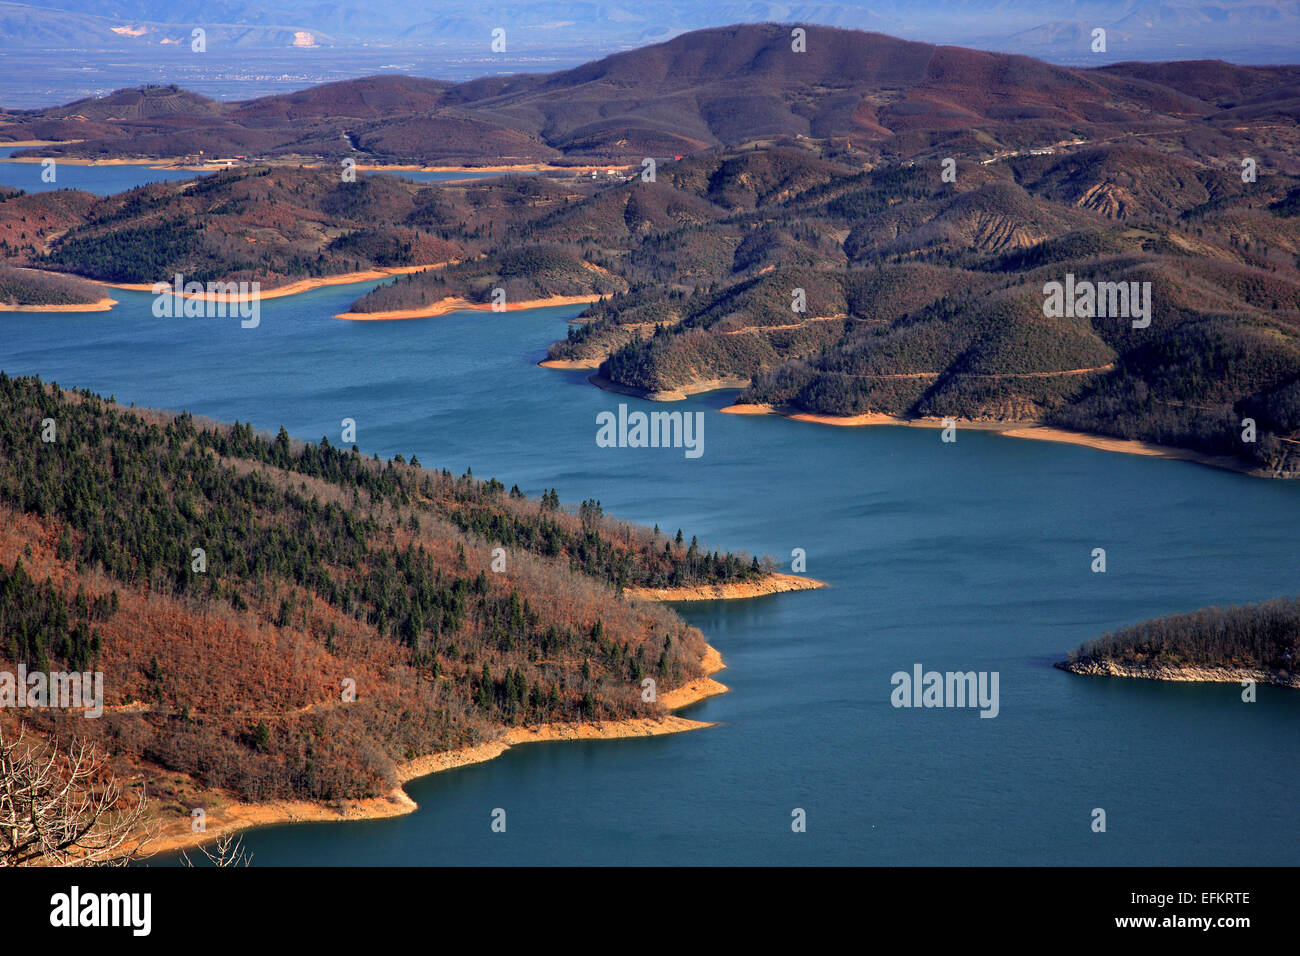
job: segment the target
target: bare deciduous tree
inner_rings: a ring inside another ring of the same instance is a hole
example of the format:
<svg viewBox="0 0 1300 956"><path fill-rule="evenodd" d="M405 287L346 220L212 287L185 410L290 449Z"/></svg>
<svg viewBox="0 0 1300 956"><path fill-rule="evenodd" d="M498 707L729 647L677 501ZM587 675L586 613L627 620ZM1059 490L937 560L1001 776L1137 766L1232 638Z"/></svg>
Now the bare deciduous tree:
<svg viewBox="0 0 1300 956"><path fill-rule="evenodd" d="M226 834L216 839L211 849L200 845L199 850L211 865L218 867L248 867L251 863L253 855L242 846L242 838L231 834ZM194 866L187 853L182 852L181 857L185 865L190 867Z"/></svg>
<svg viewBox="0 0 1300 956"><path fill-rule="evenodd" d="M74 740L65 750L54 744L26 739L25 728L20 727L17 739L8 739L0 728L0 866L43 865L123 865L135 855L144 839L139 827L145 802L144 791L132 802L108 770L106 758L91 744Z"/></svg>

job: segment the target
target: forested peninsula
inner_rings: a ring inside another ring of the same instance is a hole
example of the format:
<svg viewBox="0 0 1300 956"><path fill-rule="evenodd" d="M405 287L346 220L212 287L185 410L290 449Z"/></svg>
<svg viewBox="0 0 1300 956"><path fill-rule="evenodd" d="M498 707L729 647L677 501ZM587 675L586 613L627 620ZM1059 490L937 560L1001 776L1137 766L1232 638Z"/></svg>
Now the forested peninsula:
<svg viewBox="0 0 1300 956"><path fill-rule="evenodd" d="M749 555L711 551L695 538L612 520L594 499L566 508L553 490L535 499L496 481L424 469L415 458L384 461L321 441L309 443L174 413L124 408L95 395L0 375L0 655L9 670L103 672L104 713L97 719L55 708L0 711L11 735L18 721L49 740L80 736L105 748L119 779L147 784L152 820L171 841L189 842L190 812L199 807L232 825L409 810L398 786L410 776L486 757L524 740L671 732L701 725L669 716L669 710L725 689L707 677L723 664L696 629L650 598L653 589L761 590L771 574Z"/></svg>

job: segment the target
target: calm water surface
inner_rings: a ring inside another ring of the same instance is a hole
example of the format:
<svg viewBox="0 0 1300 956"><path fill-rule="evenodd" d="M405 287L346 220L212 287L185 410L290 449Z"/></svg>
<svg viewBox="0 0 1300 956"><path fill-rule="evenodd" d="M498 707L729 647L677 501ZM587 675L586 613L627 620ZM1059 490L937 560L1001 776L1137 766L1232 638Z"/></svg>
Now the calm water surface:
<svg viewBox="0 0 1300 956"><path fill-rule="evenodd" d="M46 182L42 180L43 166L39 163L4 161L21 147L0 147L0 185L18 188L30 193L73 188L105 196L154 182L189 179L203 175L193 171L161 169L152 169L146 164L86 166L57 161L54 168L55 182Z"/></svg>
<svg viewBox="0 0 1300 956"><path fill-rule="evenodd" d="M190 170L153 169L147 164L85 166L56 161L54 182L42 181L43 168L40 163L4 161L21 147L0 147L0 185L20 188L30 193L69 188L79 189L106 196L149 183L197 178L207 175ZM410 170L391 173L365 170L365 175L390 175L420 183L499 177L501 172L458 172Z"/></svg>

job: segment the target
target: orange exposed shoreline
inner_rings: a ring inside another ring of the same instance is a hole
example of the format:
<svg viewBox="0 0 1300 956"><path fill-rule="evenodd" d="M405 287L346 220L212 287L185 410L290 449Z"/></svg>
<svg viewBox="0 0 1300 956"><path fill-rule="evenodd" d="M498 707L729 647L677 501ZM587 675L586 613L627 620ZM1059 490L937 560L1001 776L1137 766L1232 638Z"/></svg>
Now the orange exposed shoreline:
<svg viewBox="0 0 1300 956"><path fill-rule="evenodd" d="M596 359L577 359L573 360L555 359L547 359L537 363L539 367L564 370L593 370L599 368L602 360Z"/></svg>
<svg viewBox="0 0 1300 956"><path fill-rule="evenodd" d="M1193 450L1052 427L1036 421L970 421L955 418L958 429L975 429L992 432L1011 438L1051 441L1118 453L1192 462L1255 477L1273 477L1263 470L1251 468L1239 460L1225 456L1215 456ZM777 415L793 420L840 427L894 426L928 428L943 428L943 420L939 418L906 419L881 413L867 413L851 416L838 416L789 412L763 404L736 404L719 410L724 413L746 415Z"/></svg>
<svg viewBox="0 0 1300 956"><path fill-rule="evenodd" d="M909 419L876 412L871 412L848 416L829 415L780 409L767 404L734 404L718 410L723 413L742 415L773 415L787 418L791 420L841 427L893 426L943 429L943 418L921 418ZM994 422L966 420L958 418L954 422L961 428L996 431L1036 424L1032 422Z"/></svg>
<svg viewBox="0 0 1300 956"><path fill-rule="evenodd" d="M81 166L108 166L141 165L156 169L204 172L269 167L332 168L318 161L295 161L289 158L275 159L192 162L183 157L88 158L87 157L10 157L0 161L23 163L39 163L48 158L54 158L57 162ZM635 168L626 164L566 165L533 162L528 163L483 165L479 166L454 165L388 164L356 164L355 169L374 172L507 173L518 172L537 173L552 172L589 174L593 171L606 173L610 171L625 173ZM26 148L72 145L83 140L54 141L26 140L0 142L0 148Z"/></svg>
<svg viewBox="0 0 1300 956"><path fill-rule="evenodd" d="M359 163L356 168L368 171L377 171L462 172L470 173L477 172L508 173L513 172L568 172L589 173L594 170L599 171L626 171L634 168L626 165L593 165L559 166L542 163L529 163L527 164L514 164L475 166L427 166L408 164L363 165Z"/></svg>
<svg viewBox="0 0 1300 956"><path fill-rule="evenodd" d="M816 589L826 587L824 582L798 575L774 573L759 581L658 589L646 588L626 588L624 593L627 597L655 602L721 600L750 598L785 592Z"/></svg>
<svg viewBox="0 0 1300 956"><path fill-rule="evenodd" d="M379 268L356 272L296 280L285 285L258 291L258 299L269 299L299 294L323 287L348 284L417 272L450 264L446 262L412 266ZM115 283L87 279L102 286L130 291L152 292L155 283ZM233 296L225 297L205 292L197 295L185 294L184 298L208 301L242 302L250 300L252 296ZM164 280L158 281L171 288L171 282Z"/></svg>
<svg viewBox="0 0 1300 956"><path fill-rule="evenodd" d="M562 723L505 729L497 739L457 750L418 757L398 766L399 786L385 796L343 802L334 806L299 800L281 800L258 803L226 802L207 811L205 832L191 833L189 819L175 820L141 847L143 856L189 849L249 828L284 823L378 819L409 814L419 808L400 785L426 775L493 759L512 747L529 743L569 740L617 739L664 735L706 728L716 724L670 715L593 723ZM701 663L706 675L660 696L659 703L671 712L728 691L727 687L709 676L726 667L718 650L707 644Z"/></svg>
<svg viewBox="0 0 1300 956"><path fill-rule="evenodd" d="M73 157L54 156L52 157L8 157L0 160L4 162L37 164L52 158L56 163L77 166L112 166L141 165L161 169L187 169L192 167L156 165L167 161L155 159L128 159L124 158L96 159ZM36 143L0 143L0 148L23 146L66 145L63 143ZM214 169L224 167L212 167L202 167Z"/></svg>
<svg viewBox="0 0 1300 956"><path fill-rule="evenodd" d="M682 401L692 395L721 390L746 388L750 383L750 379L734 378L723 378L698 382L674 388L662 390L652 390L618 384L598 373L588 377L589 382L603 390L659 402L667 402ZM562 368L567 366L552 365L542 362L541 367Z"/></svg>
<svg viewBox="0 0 1300 956"><path fill-rule="evenodd" d="M415 309L397 310L370 313L362 312L347 312L336 314L334 318L351 321L386 321L433 317L460 311L493 311L491 303L472 302L460 297L446 297L430 305ZM600 295L581 296L555 296L546 298L507 303L501 311L513 311L543 307L590 303L600 300Z"/></svg>
<svg viewBox="0 0 1300 956"><path fill-rule="evenodd" d="M60 145L67 145L81 141L80 140L60 141L32 140L26 140L22 141L10 141L0 142L0 148L9 148L32 147Z"/></svg>
<svg viewBox="0 0 1300 956"><path fill-rule="evenodd" d="M1050 441L1070 444L1108 451L1142 456L1187 461L1258 477L1267 477L1266 473L1259 469L1250 468L1238 460L1225 456L1215 456L1188 449L1184 449L1136 440L1130 440L1061 429L1036 424L1028 427L1012 428L1001 433L1008 437Z"/></svg>
<svg viewBox="0 0 1300 956"><path fill-rule="evenodd" d="M296 295L324 287L349 284L407 274L454 265L458 260L399 267L386 267L296 280L280 286L258 290L257 299L264 300ZM458 297L447 297L431 305L417 309L369 313L347 312L336 314L334 318L352 321L385 321L432 317L459 311L491 311L491 303L477 303ZM601 299L599 294L580 296L555 296L506 304L503 312L545 307L592 303ZM32 270L48 274L77 279L107 288L129 291L152 292L156 284L165 284L171 289L170 280L161 280L157 283L117 283L49 270ZM0 305L0 311L103 311L118 303L106 297L95 304L54 307L19 307ZM182 298L216 302L237 303L253 300L252 294L224 296L206 291L199 294L183 294Z"/></svg>
<svg viewBox="0 0 1300 956"><path fill-rule="evenodd" d="M119 303L110 297L104 297L93 303L87 303L56 305L16 305L4 303L0 303L0 312L68 313L77 312L91 312L108 311L115 305Z"/></svg>

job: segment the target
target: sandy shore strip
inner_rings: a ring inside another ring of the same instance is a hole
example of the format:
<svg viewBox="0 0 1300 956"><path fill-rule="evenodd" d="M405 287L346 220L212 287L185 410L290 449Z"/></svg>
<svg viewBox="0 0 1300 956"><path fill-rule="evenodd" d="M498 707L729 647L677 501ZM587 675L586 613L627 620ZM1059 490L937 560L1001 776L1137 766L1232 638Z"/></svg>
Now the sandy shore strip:
<svg viewBox="0 0 1300 956"><path fill-rule="evenodd" d="M272 166L311 168L337 168L333 165L306 161L306 157L286 157L241 159L227 158L198 162L187 156L112 158L56 157L58 161L76 165L149 165L155 168L210 171ZM619 163L601 164L558 165L542 162L529 162L481 165L444 165L357 163L355 168L365 171L386 172L517 173L569 172L589 175L593 171L605 174L609 172L628 173L640 167ZM0 142L0 148L26 148L73 145L85 141L80 139L56 141L30 139ZM44 157L24 157L11 160L17 162L40 162Z"/></svg>
<svg viewBox="0 0 1300 956"><path fill-rule="evenodd" d="M0 148L17 148L36 147L60 145L70 145L79 142L83 140L56 141L38 140L24 140L22 141L8 141L0 142Z"/></svg>
<svg viewBox="0 0 1300 956"><path fill-rule="evenodd" d="M571 360L561 359L547 359L537 363L538 367L563 370L595 370L602 364L602 359L575 359Z"/></svg>
<svg viewBox="0 0 1300 956"><path fill-rule="evenodd" d="M1006 437L1057 442L1111 452L1192 462L1255 477L1271 477L1268 473L1229 456L1216 456L1192 450L1057 428L1034 421L970 421L957 418L955 422L959 430L975 429L993 432ZM881 413L868 413L851 416L837 416L793 412L762 404L731 405L719 410L724 413L746 415L776 415L794 420L826 425L848 427L887 426L943 428L943 418L906 419Z"/></svg>
<svg viewBox="0 0 1300 956"><path fill-rule="evenodd" d="M603 390L659 402L672 402L684 400L690 396L718 390L731 390L747 388L750 384L750 379L735 377L706 380L675 388L662 390L650 390L616 383L601 375L596 374L588 377L588 381Z"/></svg>
<svg viewBox="0 0 1300 956"><path fill-rule="evenodd" d="M479 166L357 163L354 168L366 172L390 173L417 172L481 174L497 175L515 173L577 173L588 175L593 171L603 174L610 172L627 174L638 167L619 165L583 165L563 166L540 163L500 164ZM273 167L284 167L314 169L337 169L334 165L283 158L267 158L229 162L219 161L196 163L182 157L144 159L118 159L108 160L70 159L66 161L80 165L148 165L152 168L201 172ZM0 143L0 147L23 146L67 145L63 143L32 142L28 143ZM12 161L31 162L30 157Z"/></svg>
<svg viewBox="0 0 1300 956"><path fill-rule="evenodd" d="M474 174L483 176L506 175L513 173L539 174L552 173L573 173L588 175L593 171L606 174L611 168L617 173L628 174L634 167L614 166L557 166L539 163L474 166L430 166L411 164L358 164L354 168L365 172L401 174L407 172L419 172L465 174L466 179L478 178ZM150 164L153 169L204 172L247 169L262 167L287 167L316 169L333 167L320 164L275 160L243 160L232 163L219 162L200 164L190 163L183 160L152 159L125 161L131 163ZM464 182L458 179L447 179L442 182Z"/></svg>
<svg viewBox="0 0 1300 956"><path fill-rule="evenodd" d="M260 300L276 298L299 294L327 286L342 285L412 273L444 266L449 263L435 263L423 265L378 268L369 270L296 280L285 285L259 291L257 295ZM110 288L132 291L153 292L154 283L115 283L74 276ZM184 294L183 298L207 301L222 301L233 303L251 300L254 296L222 296L215 293L205 292L201 294ZM171 290L171 281L159 280Z"/></svg>
<svg viewBox="0 0 1300 956"><path fill-rule="evenodd" d="M387 321L434 317L458 311L493 311L492 303L472 302L460 297L447 297L429 305L414 309L385 311L369 313L363 312L346 312L335 315L336 319L352 321ZM514 311L544 307L591 303L602 299L600 295L560 296L507 303L501 311Z"/></svg>
<svg viewBox="0 0 1300 956"><path fill-rule="evenodd" d="M66 313L81 312L94 312L109 311L113 306L118 305L118 301L106 296L93 303L88 303L53 305L46 304L38 305L16 305L4 303L0 303L0 312Z"/></svg>
<svg viewBox="0 0 1300 956"><path fill-rule="evenodd" d="M735 404L719 409L720 413L739 415L769 415L782 417L792 420L839 427L856 427L889 426L940 429L944 427L944 418L933 417L908 419L883 413L872 412L846 416L811 413L776 407L766 404ZM1000 432L1009 429L1035 425L1038 423L1027 421L978 421L953 418L958 428Z"/></svg>
<svg viewBox="0 0 1300 956"><path fill-rule="evenodd" d="M326 164L296 161L292 158L247 159L228 161L220 160L196 162L186 157L133 157L95 158L58 156L54 157L12 157L0 161L27 163L39 163L48 158L54 158L59 163L82 166L109 166L142 165L157 169L205 172L264 167L323 168L337 168ZM590 175L593 171L606 176L611 170L616 174L627 174L638 167L621 164L554 165L546 163L527 163L483 165L479 166L453 165L387 164L356 163L355 169L371 172L417 172L483 174L536 173L570 173ZM55 141L26 140L0 142L0 148L27 148L72 145L83 140Z"/></svg>
<svg viewBox="0 0 1300 956"><path fill-rule="evenodd" d="M540 172L571 172L589 174L593 171L602 172L612 171L625 173L633 170L633 166L621 164L560 166L541 163L474 166L452 165L433 166L406 164L357 164L356 168L367 171L392 172L412 171L421 172L482 173Z"/></svg>
<svg viewBox="0 0 1300 956"><path fill-rule="evenodd" d="M238 161L231 163L219 161L197 163L184 157L134 157L92 158L56 155L58 156L12 157L0 158L0 162L38 164L52 158L58 164L74 166L146 166L152 169L204 172L213 172L236 168L250 168L261 164ZM52 141L29 140L0 142L0 148L30 148L52 146L74 145L85 140ZM295 165L299 164L281 163L277 165Z"/></svg>
<svg viewBox="0 0 1300 956"><path fill-rule="evenodd" d="M1037 424L1032 426L1013 428L1000 432L1007 437L1042 440L1075 445L1113 452L1135 455L1193 462L1253 476L1265 476L1262 470L1249 468L1245 463L1226 456L1215 456L1193 450L1161 445L1137 440L1131 440L1066 430Z"/></svg>
<svg viewBox="0 0 1300 956"><path fill-rule="evenodd" d="M670 588L625 588L624 593L628 598L656 602L683 601L708 601L752 598L772 594L823 588L828 586L823 582L800 575L773 573L760 580L731 583Z"/></svg>
<svg viewBox="0 0 1300 956"><path fill-rule="evenodd" d="M301 800L277 800L251 804L230 800L206 809L205 832L191 833L189 818L169 822L141 847L141 856L187 850L248 828L285 823L379 819L410 814L419 808L400 785L386 796L345 801L333 806ZM506 729L494 740L448 752L421 756L398 766L398 780L403 784L424 776L493 759L514 746L532 743L572 740L621 739L679 733L716 726L712 723L672 715L590 723L558 723ZM660 696L659 703L671 712L728 691L728 687L709 677L726 667L719 651L708 644L701 662L706 675Z"/></svg>
<svg viewBox="0 0 1300 956"><path fill-rule="evenodd" d="M200 168L177 165L166 165L168 160L141 158L119 158L97 159L75 157L53 156L51 157L11 157L0 159L4 162L38 164L52 158L58 165L83 166L147 166L158 169L183 169ZM40 146L49 145L64 145L56 143L17 144L11 143L0 143L0 148L22 145ZM214 170L228 168L222 165L201 168Z"/></svg>

